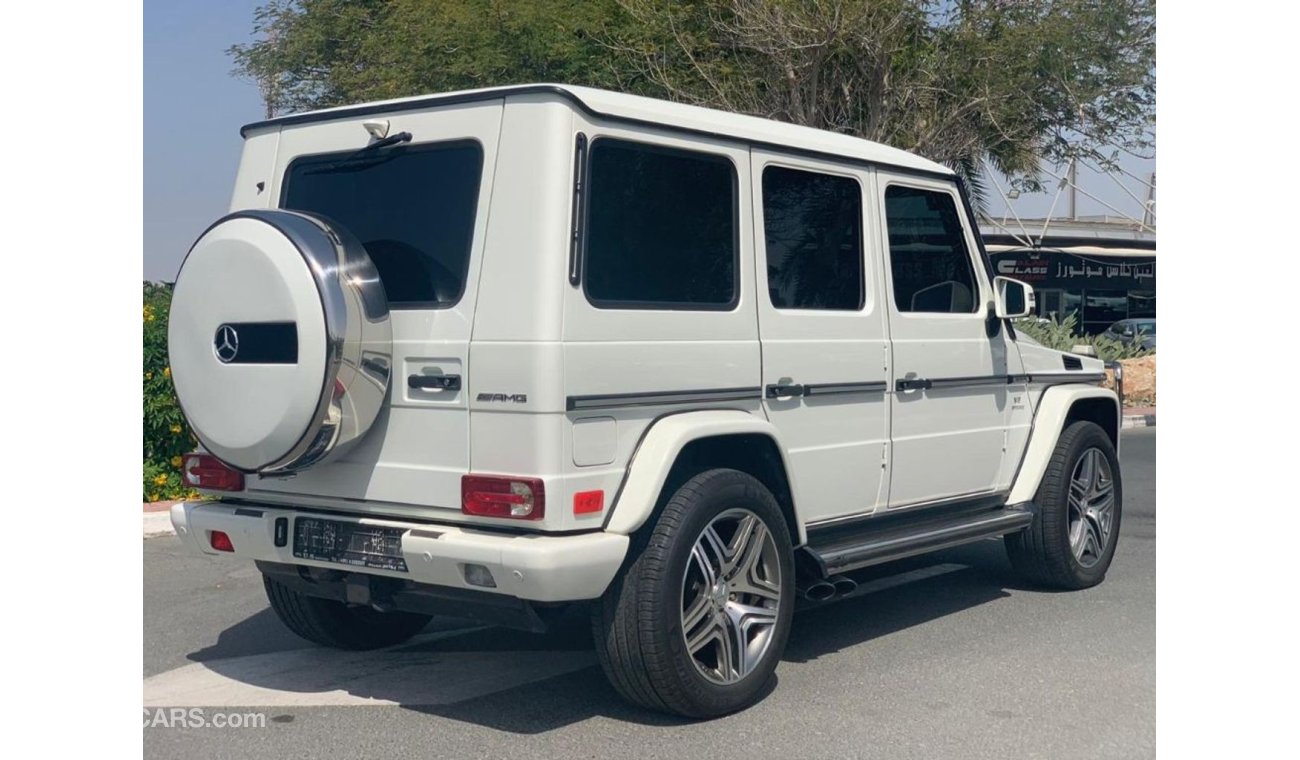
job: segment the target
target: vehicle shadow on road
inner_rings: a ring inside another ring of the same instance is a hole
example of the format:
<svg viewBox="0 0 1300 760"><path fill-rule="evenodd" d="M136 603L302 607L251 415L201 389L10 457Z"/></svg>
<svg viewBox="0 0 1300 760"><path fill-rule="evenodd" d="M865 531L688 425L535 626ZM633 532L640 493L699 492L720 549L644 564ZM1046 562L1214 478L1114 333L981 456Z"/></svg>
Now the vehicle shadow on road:
<svg viewBox="0 0 1300 760"><path fill-rule="evenodd" d="M1023 588L1021 581L1013 575L999 541L978 544L848 574L859 583L859 594L828 604L802 610L796 615L783 660L789 662L808 662L910 628L1009 596L1007 589Z"/></svg>
<svg viewBox="0 0 1300 760"><path fill-rule="evenodd" d="M564 616L546 634L532 634L501 628L466 628L465 621L437 620L417 639L406 645L376 652L352 653L310 647L249 655L274 619L267 609L224 631L215 645L189 655L210 671L247 687L294 693L284 704L313 704L310 695L332 693L393 703L410 710L513 733L538 734L597 717L652 726L676 727L689 722L636 708L622 701L596 665L587 617L578 609ZM866 594L797 614L784 658L788 662L806 662L865 644L881 637L1008 596L1007 590L1018 587L998 543L987 542L856 574Z"/></svg>

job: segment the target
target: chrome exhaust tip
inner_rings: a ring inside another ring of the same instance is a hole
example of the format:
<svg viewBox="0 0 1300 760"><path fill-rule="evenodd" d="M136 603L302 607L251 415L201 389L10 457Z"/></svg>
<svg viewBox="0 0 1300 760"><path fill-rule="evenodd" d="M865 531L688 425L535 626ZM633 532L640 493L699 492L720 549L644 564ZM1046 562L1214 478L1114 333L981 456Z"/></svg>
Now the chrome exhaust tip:
<svg viewBox="0 0 1300 760"><path fill-rule="evenodd" d="M850 578L840 575L828 580L833 585L835 592L835 596L840 597L848 595L854 592L858 586L857 582Z"/></svg>
<svg viewBox="0 0 1300 760"><path fill-rule="evenodd" d="M811 601L826 601L832 598L836 595L836 588L832 583L825 581L819 581L804 589L803 594L805 598Z"/></svg>

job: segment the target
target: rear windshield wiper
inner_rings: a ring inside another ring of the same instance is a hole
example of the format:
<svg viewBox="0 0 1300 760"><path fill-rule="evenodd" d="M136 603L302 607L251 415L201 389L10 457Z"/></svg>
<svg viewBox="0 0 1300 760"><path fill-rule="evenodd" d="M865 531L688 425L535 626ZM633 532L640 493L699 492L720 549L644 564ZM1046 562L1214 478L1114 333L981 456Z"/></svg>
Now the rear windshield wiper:
<svg viewBox="0 0 1300 760"><path fill-rule="evenodd" d="M386 148L410 142L413 136L410 132L405 131L377 140L354 152L340 159L323 164L309 171L309 175L342 171L351 171L369 167L388 160L391 156L374 156L374 154Z"/></svg>

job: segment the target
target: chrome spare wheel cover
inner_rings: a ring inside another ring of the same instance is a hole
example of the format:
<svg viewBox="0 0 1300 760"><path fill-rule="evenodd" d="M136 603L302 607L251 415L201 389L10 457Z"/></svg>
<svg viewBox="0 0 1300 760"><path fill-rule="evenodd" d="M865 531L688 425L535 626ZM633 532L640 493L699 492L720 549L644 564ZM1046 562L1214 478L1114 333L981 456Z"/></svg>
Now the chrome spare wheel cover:
<svg viewBox="0 0 1300 760"><path fill-rule="evenodd" d="M687 650L699 672L715 684L731 684L743 679L762 662L772 643L781 602L780 560L775 540L760 518L748 510L736 507L715 517L696 540L683 580L681 608L682 630Z"/></svg>
<svg viewBox="0 0 1300 760"><path fill-rule="evenodd" d="M387 299L375 266L353 234L320 216L275 209L235 211L212 225L188 252L174 287L169 326L169 363L181 408L203 448L238 470L272 475L296 472L340 453L364 436L383 408L391 373L392 344Z"/></svg>
<svg viewBox="0 0 1300 760"><path fill-rule="evenodd" d="M1081 566L1086 568L1094 566L1101 558L1107 548L1114 522L1115 493L1112 472L1107 458L1101 450L1094 447L1086 450L1079 459L1071 477L1068 496L1069 540L1074 556Z"/></svg>

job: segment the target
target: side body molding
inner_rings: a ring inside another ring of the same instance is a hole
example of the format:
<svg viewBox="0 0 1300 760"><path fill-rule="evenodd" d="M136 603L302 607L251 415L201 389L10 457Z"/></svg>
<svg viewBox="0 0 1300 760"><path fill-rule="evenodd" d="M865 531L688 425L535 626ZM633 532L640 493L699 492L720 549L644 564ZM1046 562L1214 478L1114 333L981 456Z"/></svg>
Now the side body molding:
<svg viewBox="0 0 1300 760"><path fill-rule="evenodd" d="M788 462L776 428L764 418L739 410L704 410L669 415L655 422L645 435L632 457L624 483L611 510L611 516L605 529L609 532L627 535L637 530L650 516L666 480L680 452L692 441L730 435L762 435L772 439L779 454L788 480L793 503L799 505L799 488ZM807 541L803 520L797 518L798 536L792 536L797 546Z"/></svg>
<svg viewBox="0 0 1300 760"><path fill-rule="evenodd" d="M1043 393L1038 402L1029 441L1008 498L1008 504L1021 504L1033 500L1072 406L1080 399L1105 398L1115 405L1116 430L1119 430L1121 421L1118 400L1113 391L1095 386L1070 384L1049 387Z"/></svg>

